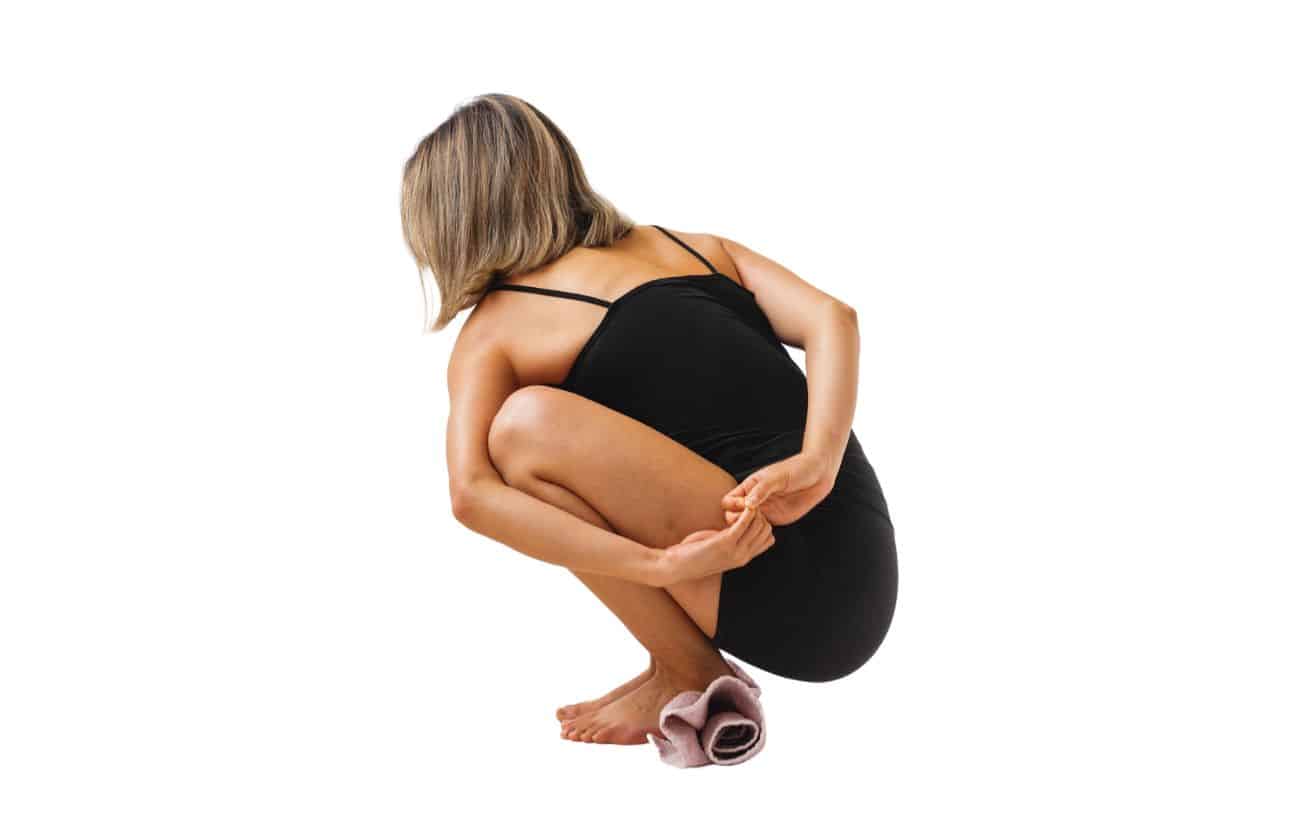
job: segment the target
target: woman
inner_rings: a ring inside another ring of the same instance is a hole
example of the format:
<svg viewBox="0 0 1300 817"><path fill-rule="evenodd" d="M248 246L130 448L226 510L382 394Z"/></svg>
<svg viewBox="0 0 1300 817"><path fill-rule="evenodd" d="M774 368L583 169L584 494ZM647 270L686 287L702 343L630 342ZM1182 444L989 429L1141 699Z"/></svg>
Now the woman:
<svg viewBox="0 0 1300 817"><path fill-rule="evenodd" d="M437 331L471 305L447 366L451 410L446 439L452 510L464 526L535 558L567 567L615 614L650 654L647 669L602 697L556 710L565 738L598 743L641 743L658 730L658 711L675 695L731 673L718 648L774 674L805 681L831 681L855 671L876 651L893 617L897 578L893 528L878 482L851 428L857 389L858 337L853 309L736 241L633 223L590 187L572 145L550 119L516 96L489 94L472 99L421 141L403 169L402 216L405 239L421 270L430 329ZM808 377L795 363L782 343L805 349ZM434 313L428 276L437 285L442 303Z"/></svg>

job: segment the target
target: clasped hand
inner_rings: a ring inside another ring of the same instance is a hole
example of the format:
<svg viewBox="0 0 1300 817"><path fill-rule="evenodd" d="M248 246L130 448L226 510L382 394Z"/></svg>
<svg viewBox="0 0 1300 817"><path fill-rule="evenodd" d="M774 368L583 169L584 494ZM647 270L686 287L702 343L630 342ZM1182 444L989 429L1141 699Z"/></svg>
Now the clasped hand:
<svg viewBox="0 0 1300 817"><path fill-rule="evenodd" d="M799 519L826 497L834 485L835 472L824 459L802 452L757 470L720 499L728 527L721 530L702 530L691 533L680 542L662 551L665 585L741 567L775 543L772 525L788 525Z"/></svg>
<svg viewBox="0 0 1300 817"><path fill-rule="evenodd" d="M723 530L701 530L691 533L677 544L662 550L661 558L660 584L667 585L718 573L744 565L775 542L770 523L756 507L747 507Z"/></svg>

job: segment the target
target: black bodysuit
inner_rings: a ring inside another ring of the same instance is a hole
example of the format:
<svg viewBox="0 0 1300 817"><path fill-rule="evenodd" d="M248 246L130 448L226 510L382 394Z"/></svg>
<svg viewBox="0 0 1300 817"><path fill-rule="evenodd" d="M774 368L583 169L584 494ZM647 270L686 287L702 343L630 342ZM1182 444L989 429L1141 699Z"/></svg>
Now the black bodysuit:
<svg viewBox="0 0 1300 817"><path fill-rule="evenodd" d="M714 268L706 258L668 230L654 226L701 261L710 272L645 281L612 301L572 292L494 281L489 289L508 289L576 299L606 307L606 312L559 387L588 398L649 425L728 471L739 483L756 469L801 451L808 402L806 376L779 339L751 292ZM893 617L897 586L897 567L893 528L881 487L852 430L834 486L823 501L791 525L773 526L775 544L743 566L722 573L718 628L712 640L717 647L768 672L799 680L830 681L847 675L865 663L880 645Z"/></svg>

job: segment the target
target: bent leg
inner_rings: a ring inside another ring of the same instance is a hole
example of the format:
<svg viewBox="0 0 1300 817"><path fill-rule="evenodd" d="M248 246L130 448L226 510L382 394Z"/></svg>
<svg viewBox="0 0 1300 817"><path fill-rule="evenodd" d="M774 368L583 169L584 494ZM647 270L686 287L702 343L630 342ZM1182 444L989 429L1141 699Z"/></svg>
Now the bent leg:
<svg viewBox="0 0 1300 817"><path fill-rule="evenodd" d="M558 389L539 386L519 390L502 405L489 433L489 451L495 466L509 484L594 524L656 547L670 546L697 529L724 527L725 519L718 499L736 484L731 475L652 428L587 399ZM709 639L716 630L721 574L660 589L598 574L572 571L624 624L651 654L651 668L599 699L560 709L564 738L601 743L643 743L647 732L659 733L656 717L662 705L683 689L701 689L719 675L732 673Z"/></svg>
<svg viewBox="0 0 1300 817"><path fill-rule="evenodd" d="M737 483L729 473L654 428L579 395L548 386L528 386L513 393L498 411L489 435L489 454L507 483L649 547L669 547L697 529L721 529L727 525L719 499ZM721 573L667 587L668 594L688 615L707 640L716 632ZM631 585L622 580L574 571L595 592L594 583Z"/></svg>

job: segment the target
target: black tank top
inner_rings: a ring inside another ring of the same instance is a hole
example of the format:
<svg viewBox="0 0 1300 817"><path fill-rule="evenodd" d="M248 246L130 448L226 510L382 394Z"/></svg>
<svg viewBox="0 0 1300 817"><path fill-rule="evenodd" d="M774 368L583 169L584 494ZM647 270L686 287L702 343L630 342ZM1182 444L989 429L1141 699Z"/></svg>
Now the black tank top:
<svg viewBox="0 0 1300 817"><path fill-rule="evenodd" d="M800 451L807 410L806 376L780 340L751 292L718 270L702 255L665 228L652 224L706 266L707 273L660 278L639 284L611 302L584 294L494 280L488 290L513 290L580 300L605 309L605 314L558 387L583 396L647 424L730 472L739 481L757 468Z"/></svg>

